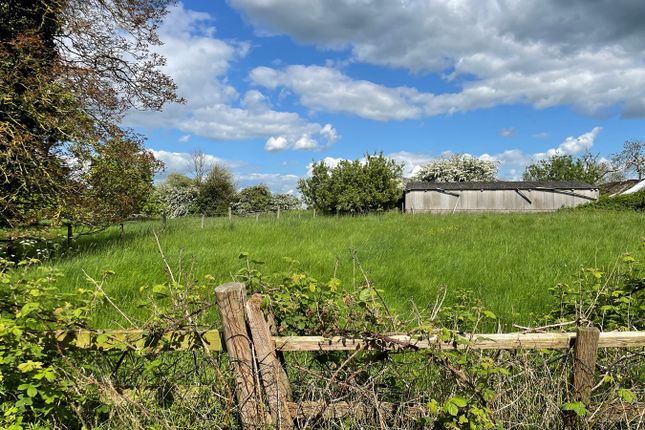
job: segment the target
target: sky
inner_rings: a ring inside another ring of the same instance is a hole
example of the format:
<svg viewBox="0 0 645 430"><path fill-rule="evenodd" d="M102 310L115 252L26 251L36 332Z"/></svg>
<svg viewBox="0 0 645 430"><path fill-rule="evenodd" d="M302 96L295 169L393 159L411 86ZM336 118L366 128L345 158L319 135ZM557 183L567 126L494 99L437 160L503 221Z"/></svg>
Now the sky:
<svg viewBox="0 0 645 430"><path fill-rule="evenodd" d="M167 167L158 179L171 172L190 173L190 152L200 150L207 154L209 162L225 164L234 174L239 188L264 182L275 192L297 192L297 180L307 175L312 162L323 160L332 165L343 159L358 159L368 152L381 152L404 165L404 176L412 176L423 164L449 153L465 153L498 163L500 179L519 180L526 165L556 153L582 155L587 151L604 158L621 150L624 140L645 138L645 15L645 3L641 0L415 0L189 0L173 5L158 32L163 44L155 49L168 60L163 70L173 78L185 104L169 104L160 112L129 112L123 123L147 137L147 146Z"/></svg>

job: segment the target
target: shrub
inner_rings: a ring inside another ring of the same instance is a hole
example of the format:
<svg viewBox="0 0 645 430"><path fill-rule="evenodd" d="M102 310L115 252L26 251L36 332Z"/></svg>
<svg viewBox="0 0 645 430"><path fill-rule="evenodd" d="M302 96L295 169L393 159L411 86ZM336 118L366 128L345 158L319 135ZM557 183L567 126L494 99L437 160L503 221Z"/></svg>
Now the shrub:
<svg viewBox="0 0 645 430"><path fill-rule="evenodd" d="M637 192L629 194L623 194L615 196L601 196L598 201L589 203L578 207L578 209L584 210L595 209L620 210L621 211L637 211L641 212L645 211L645 190L641 190Z"/></svg>
<svg viewBox="0 0 645 430"><path fill-rule="evenodd" d="M392 160L386 158L381 154L375 155L366 154L365 160L342 161L335 167L331 168L322 161L313 165L311 178L300 180L298 187L303 196L304 201L310 206L325 213L338 214L359 214L378 211L384 211L395 207L403 194L401 177L402 167Z"/></svg>

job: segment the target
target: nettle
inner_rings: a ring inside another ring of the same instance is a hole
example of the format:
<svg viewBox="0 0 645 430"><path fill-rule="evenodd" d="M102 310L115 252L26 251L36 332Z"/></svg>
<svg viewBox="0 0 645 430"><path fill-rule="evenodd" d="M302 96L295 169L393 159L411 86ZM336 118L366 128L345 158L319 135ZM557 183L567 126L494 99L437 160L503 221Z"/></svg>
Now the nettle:
<svg viewBox="0 0 645 430"><path fill-rule="evenodd" d="M99 299L96 292L82 289L71 295L61 294L51 285L62 273L43 266L29 272L22 269L40 262L34 259L22 261L16 264L0 258L0 427L17 430L29 423L30 428L39 428L40 424L50 427L53 423L78 424L80 419L77 413L82 405L93 402L91 393L76 386L74 373L77 369L73 363L83 363L72 355L63 355L51 336L42 335L57 330L84 327L89 314Z"/></svg>

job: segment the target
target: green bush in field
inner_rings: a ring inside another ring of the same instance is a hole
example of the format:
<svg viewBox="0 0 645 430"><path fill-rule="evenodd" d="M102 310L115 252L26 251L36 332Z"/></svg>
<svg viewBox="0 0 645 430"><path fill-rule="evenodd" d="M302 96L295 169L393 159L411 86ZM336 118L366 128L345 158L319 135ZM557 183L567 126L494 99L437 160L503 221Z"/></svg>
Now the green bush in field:
<svg viewBox="0 0 645 430"><path fill-rule="evenodd" d="M272 195L268 187L263 184L247 187L238 192L231 206L232 210L235 214L242 215L265 212L273 210L272 203Z"/></svg>
<svg viewBox="0 0 645 430"><path fill-rule="evenodd" d="M208 216L214 216L226 214L230 205L234 200L236 192L232 174L226 167L219 165L214 165L211 169L204 180L199 186L199 194L196 202L199 213Z"/></svg>
<svg viewBox="0 0 645 430"><path fill-rule="evenodd" d="M643 212L645 209L645 190L641 190L630 194L623 194L616 196L601 196L597 202L582 206L582 208L597 209L624 210L630 210Z"/></svg>
<svg viewBox="0 0 645 430"><path fill-rule="evenodd" d="M306 204L324 213L333 214L362 214L371 212L384 211L394 208L403 195L401 175L402 167L393 160L385 158L381 153L371 155L367 153L364 160L343 160L335 167L330 167L323 161L314 164L312 168L312 174L310 178L300 180L298 187Z"/></svg>

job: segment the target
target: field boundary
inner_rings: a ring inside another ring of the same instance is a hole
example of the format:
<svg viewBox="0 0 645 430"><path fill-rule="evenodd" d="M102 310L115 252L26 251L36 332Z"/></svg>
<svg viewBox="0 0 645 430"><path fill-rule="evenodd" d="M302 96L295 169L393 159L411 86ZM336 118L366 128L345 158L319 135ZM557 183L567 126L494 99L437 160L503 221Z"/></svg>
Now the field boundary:
<svg viewBox="0 0 645 430"><path fill-rule="evenodd" d="M267 428L290 429L295 427L294 420L304 417L361 415L366 413L366 405L343 402L293 402L287 373L278 357L281 352L347 351L374 350L408 352L431 349L452 350L528 350L571 349L573 358L571 398L585 404L590 402L598 348L634 348L645 347L645 331L601 332L596 328L579 326L575 332L558 333L532 332L464 334L447 340L436 335L420 336L379 334L358 338L311 336L277 336L273 316L262 309L263 296L257 293L248 298L245 285L241 283L229 283L218 286L215 291L223 329L191 329L160 332L141 330L60 330L47 333L58 345L67 348L93 349L101 351L120 350L144 350L157 352L202 349L212 352L225 352L228 356L235 378L235 392L243 429ZM605 421L629 412L639 414L645 411L644 404L635 404L620 408L610 407L604 408ZM580 425L582 419L573 414L565 414L565 426L575 428ZM410 406L410 416L423 414L423 407ZM383 403L378 407L385 411L397 409L395 405Z"/></svg>

